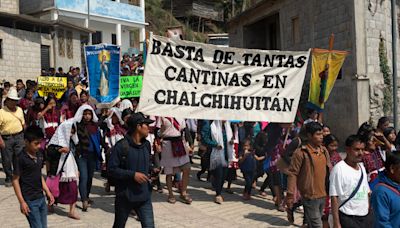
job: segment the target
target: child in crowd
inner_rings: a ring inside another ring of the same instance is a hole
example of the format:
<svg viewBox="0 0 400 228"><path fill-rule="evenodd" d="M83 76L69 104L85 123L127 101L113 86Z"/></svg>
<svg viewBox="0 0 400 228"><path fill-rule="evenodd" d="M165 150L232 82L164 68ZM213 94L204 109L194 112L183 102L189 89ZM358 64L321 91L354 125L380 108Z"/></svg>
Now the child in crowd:
<svg viewBox="0 0 400 228"><path fill-rule="evenodd" d="M42 130L36 126L30 126L24 131L25 146L25 150L17 156L14 162L13 184L14 190L20 204L21 213L22 213L27 217L30 227L47 227L47 207L45 198L42 191L44 191L49 199L49 205L54 204L54 198L52 194L49 190L43 177L41 171L44 163L44 159L43 155L40 151L40 146L41 142L44 137Z"/></svg>
<svg viewBox="0 0 400 228"><path fill-rule="evenodd" d="M334 166L341 161L342 161L342 159L340 155L337 151L339 145L339 141L337 137L331 134L325 136L323 142L324 145L327 149L329 153L330 157L330 161L332 165L332 167ZM329 226L328 220L330 213L331 215L331 209L330 198L331 197L327 196L324 210L324 214L322 219L324 228L328 228Z"/></svg>
<svg viewBox="0 0 400 228"><path fill-rule="evenodd" d="M254 152L252 149L251 144L251 140L249 139L245 139L243 143L242 150L239 151L239 163L241 171L243 174L245 181L245 188L243 194L243 199L246 200L250 200L251 198L251 193L253 181L253 179L255 175L256 166L256 162L254 156Z"/></svg>
<svg viewBox="0 0 400 228"><path fill-rule="evenodd" d="M95 170L99 163L103 160L101 152L101 145L107 151L107 147L101 135L100 130L97 124L98 118L95 113L92 107L88 105L82 105L78 110L74 118L77 123L77 131L79 142L76 152L76 158L80 174L79 177L79 190L82 202L82 211L86 212L91 201L90 202L89 196L91 191L93 175Z"/></svg>

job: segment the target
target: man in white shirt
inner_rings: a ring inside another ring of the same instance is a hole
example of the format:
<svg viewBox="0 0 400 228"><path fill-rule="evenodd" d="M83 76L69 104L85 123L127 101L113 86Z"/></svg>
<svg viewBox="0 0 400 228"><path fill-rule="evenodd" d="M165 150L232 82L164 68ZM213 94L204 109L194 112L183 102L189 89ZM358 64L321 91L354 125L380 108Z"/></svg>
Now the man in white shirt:
<svg viewBox="0 0 400 228"><path fill-rule="evenodd" d="M347 155L345 159L335 165L331 172L330 177L329 195L331 196L332 208L332 212L335 228L343 227L344 228L367 227L373 224L373 218L369 212L369 197L370 189L368 183L366 171L362 163L362 158L364 153L365 145L357 135L350 135L346 141L346 151Z"/></svg>

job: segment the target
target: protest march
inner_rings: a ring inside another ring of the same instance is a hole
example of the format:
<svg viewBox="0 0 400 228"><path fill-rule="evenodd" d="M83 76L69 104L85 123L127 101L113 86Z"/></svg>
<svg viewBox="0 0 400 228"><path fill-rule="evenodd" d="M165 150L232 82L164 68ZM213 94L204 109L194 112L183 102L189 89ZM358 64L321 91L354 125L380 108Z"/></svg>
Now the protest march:
<svg viewBox="0 0 400 228"><path fill-rule="evenodd" d="M15 82L5 82L1 90L0 139L2 170L5 174L5 186L14 188L21 213L26 217L30 227L56 226L47 221L47 214L60 213L72 220L82 220L97 206L93 194L93 180L100 176L106 192L115 197L113 227L125 227L129 218L134 216L142 227L155 227L157 223L152 199L156 193L172 206L181 203L191 206L196 200L192 195L195 182L205 182L214 195L208 197L209 204L224 205L227 194L239 194L244 203L251 204L271 194L274 209L282 214L289 224L293 224L296 217L301 217L301 227L400 227L400 137L389 117L382 116L376 125L366 122L344 136L344 142L325 124L324 115L325 107L348 52L317 49L302 51L285 51L250 49L218 46L155 35L151 35L146 42L147 51L136 55L122 54L119 45L101 44L85 46L86 70L72 67L65 73L62 68L53 69L25 82L17 78ZM58 204L68 205L69 211L61 213ZM192 174L194 163L199 162L199 170ZM304 90L309 99L301 100ZM234 182L242 188L230 188Z"/></svg>

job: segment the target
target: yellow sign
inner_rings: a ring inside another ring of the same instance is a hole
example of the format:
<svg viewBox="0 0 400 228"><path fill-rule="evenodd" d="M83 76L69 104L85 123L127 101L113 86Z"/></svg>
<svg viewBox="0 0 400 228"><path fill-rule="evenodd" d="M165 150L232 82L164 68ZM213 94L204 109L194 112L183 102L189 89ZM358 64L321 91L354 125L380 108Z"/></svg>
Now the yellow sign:
<svg viewBox="0 0 400 228"><path fill-rule="evenodd" d="M65 77L55 77L43 76L39 76L38 79L38 91L39 95L43 97L47 97L49 93L53 93L56 97L58 99L60 99L66 90L67 86L67 78Z"/></svg>
<svg viewBox="0 0 400 228"><path fill-rule="evenodd" d="M309 108L312 108L316 110L321 111L324 109L324 105L328 98L331 92L340 70L346 57L348 53L344 51L332 51L320 49L313 49L312 56L312 75L310 83L310 87L308 104Z"/></svg>

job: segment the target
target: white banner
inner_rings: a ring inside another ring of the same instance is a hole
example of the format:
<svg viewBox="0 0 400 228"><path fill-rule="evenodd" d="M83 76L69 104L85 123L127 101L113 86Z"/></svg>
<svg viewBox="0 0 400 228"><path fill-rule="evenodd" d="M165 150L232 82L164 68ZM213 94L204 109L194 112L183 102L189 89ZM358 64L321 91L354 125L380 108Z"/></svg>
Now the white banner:
<svg viewBox="0 0 400 228"><path fill-rule="evenodd" d="M200 119L224 120L262 121L288 123L293 122L296 114L306 71L310 51L297 52L273 51L219 47L211 45L180 40L174 40L159 36L151 36L150 40L140 100L138 110L148 115Z"/></svg>

